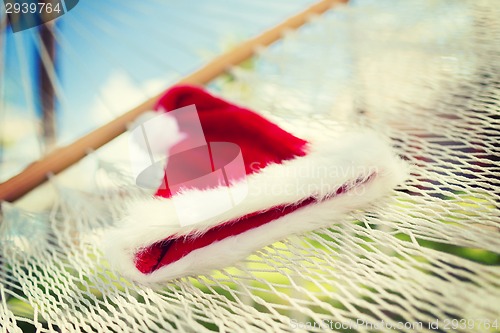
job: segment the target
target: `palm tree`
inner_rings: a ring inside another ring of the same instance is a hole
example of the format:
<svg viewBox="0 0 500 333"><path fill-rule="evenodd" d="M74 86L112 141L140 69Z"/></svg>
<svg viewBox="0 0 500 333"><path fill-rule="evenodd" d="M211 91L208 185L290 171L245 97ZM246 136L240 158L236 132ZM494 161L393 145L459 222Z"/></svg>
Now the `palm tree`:
<svg viewBox="0 0 500 333"><path fill-rule="evenodd" d="M54 148L56 139L55 112L56 97L54 84L50 73L55 74L55 68L56 46L52 28L53 24L49 22L38 27L38 32L40 40L40 46L37 61L37 69L39 73L38 84L38 96L42 119L42 130L46 152Z"/></svg>

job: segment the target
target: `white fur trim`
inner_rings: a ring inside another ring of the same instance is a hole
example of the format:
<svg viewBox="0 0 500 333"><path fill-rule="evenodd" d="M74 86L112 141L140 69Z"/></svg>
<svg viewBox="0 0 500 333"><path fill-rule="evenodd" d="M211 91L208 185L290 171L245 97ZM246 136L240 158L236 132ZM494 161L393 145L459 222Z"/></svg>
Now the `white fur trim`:
<svg viewBox="0 0 500 333"><path fill-rule="evenodd" d="M154 283L187 275L208 273L212 269L221 268L243 259L254 251L294 233L305 232L329 225L345 213L363 206L387 193L406 178L408 173L407 165L393 154L388 144L372 133L341 134L320 139L308 138L309 143L307 156L268 166L246 178L246 182L233 183L231 189L238 191L238 187L244 186L247 190L247 195L240 204L215 217L211 217L198 224L180 227L173 201L169 199L157 198L145 200L132 205L126 217L117 228L111 231L105 239L106 253L111 263L126 276L144 283ZM196 250L177 261L148 274L141 273L134 265L134 257L138 250L175 234L201 233L214 226L254 212L280 205L295 204L311 196L315 196L325 201L300 208L265 225ZM197 206L197 211L202 214L228 194L226 187L207 190L188 189L177 195L196 203L204 203ZM340 186L358 179L365 179L374 172L376 176L365 184L355 186L352 191L332 198L326 197Z"/></svg>

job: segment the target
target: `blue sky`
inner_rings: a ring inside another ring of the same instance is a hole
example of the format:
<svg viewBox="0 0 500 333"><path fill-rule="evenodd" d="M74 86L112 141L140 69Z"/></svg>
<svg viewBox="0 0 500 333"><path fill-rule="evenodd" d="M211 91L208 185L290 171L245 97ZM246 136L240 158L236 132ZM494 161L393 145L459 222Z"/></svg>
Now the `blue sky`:
<svg viewBox="0 0 500 333"><path fill-rule="evenodd" d="M164 0L133 1L129 0L81 0L76 7L55 21L57 48L56 82L61 96L57 107L57 123L59 144L67 144L165 88L177 78L190 73L224 50L274 25L313 2L309 0L250 1L246 0L215 0L211 1L191 0L176 1ZM21 166L40 156L40 145L34 144L39 138L37 115L39 111L36 90L37 73L35 61L39 46L35 28L13 34L9 27L3 34L4 70L2 74L3 88L0 115L0 137L12 124L11 119L28 119L32 124L26 128L26 135L7 147L2 147L3 161L8 160ZM1 137L0 142L7 140Z"/></svg>

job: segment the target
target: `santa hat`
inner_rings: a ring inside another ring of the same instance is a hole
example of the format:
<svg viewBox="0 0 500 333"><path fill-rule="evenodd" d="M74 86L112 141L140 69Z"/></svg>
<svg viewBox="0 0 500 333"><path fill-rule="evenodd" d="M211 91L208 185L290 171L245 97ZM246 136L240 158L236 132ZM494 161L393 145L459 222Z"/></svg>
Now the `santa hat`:
<svg viewBox="0 0 500 333"><path fill-rule="evenodd" d="M156 109L176 120L178 126L162 125L171 132L179 133L178 140L170 139L169 158L154 197L132 204L126 216L106 237L106 253L111 263L126 276L140 282L153 283L189 275L208 273L213 269L223 268L245 258L254 251L294 233L299 233L330 225L347 212L357 209L386 194L407 176L407 166L391 150L389 145L375 134L365 131L346 132L319 130L298 137L251 110L213 96L198 87L178 86L169 90L159 99Z"/></svg>

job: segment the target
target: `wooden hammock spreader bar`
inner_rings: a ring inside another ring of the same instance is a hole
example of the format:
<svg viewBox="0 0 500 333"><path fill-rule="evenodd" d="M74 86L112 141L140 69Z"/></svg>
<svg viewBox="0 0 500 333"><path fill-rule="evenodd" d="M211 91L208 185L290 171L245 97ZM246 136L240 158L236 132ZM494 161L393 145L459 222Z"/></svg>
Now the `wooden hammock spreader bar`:
<svg viewBox="0 0 500 333"><path fill-rule="evenodd" d="M13 202L47 180L47 175L59 173L77 162L87 155L89 150L94 150L99 148L126 131L127 127L137 116L146 111L152 109L160 95L146 101L140 105L101 127L95 130L66 146L58 148L39 160L32 163L19 174L0 184L0 201ZM299 13L287 19L280 24L245 42L228 52L219 56L198 70L178 81L179 84L195 84L200 85L208 83L231 67L251 57L259 46L266 46L280 39L286 30L296 29L305 24L310 16L322 14L335 5L347 2L349 0L322 0Z"/></svg>

